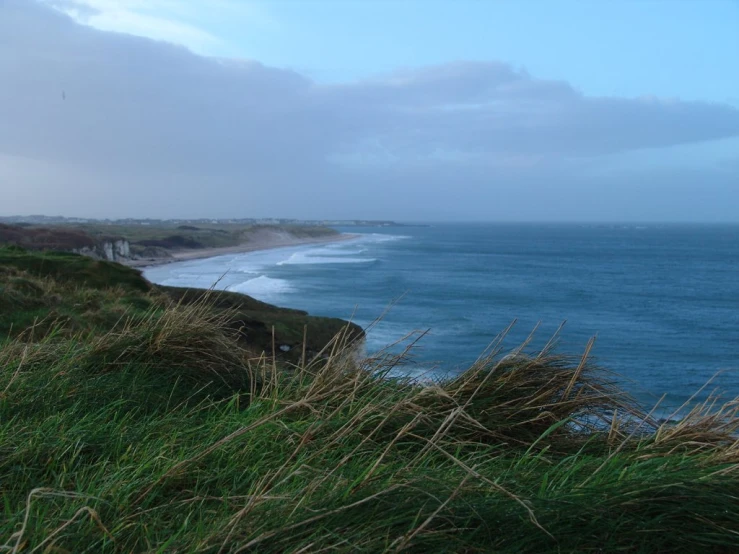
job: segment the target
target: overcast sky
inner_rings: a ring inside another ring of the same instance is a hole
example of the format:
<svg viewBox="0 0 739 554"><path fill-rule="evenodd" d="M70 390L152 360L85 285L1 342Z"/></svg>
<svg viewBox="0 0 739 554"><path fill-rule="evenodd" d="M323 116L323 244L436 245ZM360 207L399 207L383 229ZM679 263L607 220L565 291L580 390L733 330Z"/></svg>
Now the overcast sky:
<svg viewBox="0 0 739 554"><path fill-rule="evenodd" d="M739 1L569 2L364 1L108 0L0 0L0 215L37 214L95 217L264 217L538 221L739 221Z"/></svg>

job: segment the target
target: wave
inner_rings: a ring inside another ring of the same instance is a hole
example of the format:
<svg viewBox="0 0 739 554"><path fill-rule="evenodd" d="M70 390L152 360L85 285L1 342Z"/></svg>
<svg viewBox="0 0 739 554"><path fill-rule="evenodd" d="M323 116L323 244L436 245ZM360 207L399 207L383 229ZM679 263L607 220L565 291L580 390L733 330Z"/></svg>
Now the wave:
<svg viewBox="0 0 739 554"><path fill-rule="evenodd" d="M240 293L247 294L261 300L282 294L292 292L296 290L287 280L267 277L265 274L260 276L228 287L227 290Z"/></svg>
<svg viewBox="0 0 739 554"><path fill-rule="evenodd" d="M344 246L344 248L335 248L327 247L323 249L326 254L333 256L343 255L350 256L356 256L361 255L367 252L367 248L363 248L359 249L349 250Z"/></svg>
<svg viewBox="0 0 739 554"><path fill-rule="evenodd" d="M356 240L360 242L386 242L409 239L414 238L406 235L391 235L379 233L367 233L365 234L360 234Z"/></svg>
<svg viewBox="0 0 739 554"><path fill-rule="evenodd" d="M391 323L385 320L377 322L369 322L365 325L361 325L367 330L366 343L368 351L378 352L388 348L398 348L402 349L409 343L418 338L420 331L401 323ZM358 325L364 322L357 321Z"/></svg>
<svg viewBox="0 0 739 554"><path fill-rule="evenodd" d="M149 274L144 273L145 277L153 282L166 286L208 289L212 287L218 288L217 283L219 279L219 275L212 275L208 274L200 275L194 274L172 275L165 279L153 277Z"/></svg>
<svg viewBox="0 0 739 554"><path fill-rule="evenodd" d="M309 252L296 252L286 260L281 261L275 264L279 266L288 265L330 264L356 264L373 263L378 260L375 258L359 258L335 256L321 256L313 255Z"/></svg>

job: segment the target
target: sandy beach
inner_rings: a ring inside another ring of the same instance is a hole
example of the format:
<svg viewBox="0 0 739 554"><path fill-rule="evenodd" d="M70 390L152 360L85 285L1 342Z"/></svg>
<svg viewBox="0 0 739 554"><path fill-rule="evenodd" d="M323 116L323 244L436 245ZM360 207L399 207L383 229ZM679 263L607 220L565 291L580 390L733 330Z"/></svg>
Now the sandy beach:
<svg viewBox="0 0 739 554"><path fill-rule="evenodd" d="M170 251L171 257L167 258L146 258L125 261L125 264L132 267L143 268L163 265L177 262L209 258L229 254L238 254L284 247L341 242L357 238L360 235L344 233L339 235L328 235L324 237L297 237L284 233L271 232L251 237L249 242L238 245L226 247L197 249L176 251Z"/></svg>

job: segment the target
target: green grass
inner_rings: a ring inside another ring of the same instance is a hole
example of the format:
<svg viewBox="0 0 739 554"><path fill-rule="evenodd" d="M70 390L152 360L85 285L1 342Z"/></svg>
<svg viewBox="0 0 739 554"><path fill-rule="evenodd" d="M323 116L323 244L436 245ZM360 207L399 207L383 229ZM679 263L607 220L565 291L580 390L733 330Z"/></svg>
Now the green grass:
<svg viewBox="0 0 739 554"><path fill-rule="evenodd" d="M677 423L656 424L611 382L610 376L583 357L570 358L548 351L504 356L497 349L455 379L424 385L387 375L404 357L384 353L359 362L351 355L351 328L344 328L313 361L289 363L258 355L233 325L232 312L268 309L251 298L240 304L238 294L151 290L152 306L133 306L116 322L69 330L69 321L5 335L0 355L0 552L257 552L384 551L441 552L735 552L739 546L739 454L737 404L697 407ZM35 298L36 288L70 285L19 270L10 277L27 279L14 298ZM124 297L122 284L103 291L106 303Z"/></svg>
<svg viewBox="0 0 739 554"><path fill-rule="evenodd" d="M10 270L23 271L33 276L50 278L60 283L71 284L80 284L86 288L95 289L109 289L118 286L140 292L147 292L152 288L151 284L142 277L140 272L116 263L92 259L72 253L51 251L40 253L28 251L15 247L0 248L0 271L6 271Z"/></svg>
<svg viewBox="0 0 739 554"><path fill-rule="evenodd" d="M58 252L35 253L16 248L0 248L0 337L22 333L31 326L43 331L63 321L67 332L77 332L85 329L104 331L127 313L145 310L151 307L154 287L141 276L140 272L111 262L99 261L77 255Z"/></svg>
<svg viewBox="0 0 739 554"><path fill-rule="evenodd" d="M12 247L0 249L0 336L15 336L31 327L41 333L64 322L61 332L68 336L84 332L97 333L106 332L123 318L155 319L167 313L171 306L201 304L208 313L221 319L223 324L242 345L256 354L278 355L283 360L296 362L304 357L309 359L318 354L331 339L344 328L346 322L340 319L311 316L303 311L276 307L241 294L218 291L205 292L198 290L153 285L143 278L140 271L111 262L96 260L75 254L58 252L33 252ZM361 337L361 329L352 324L351 329L354 336ZM290 347L286 353L279 346Z"/></svg>

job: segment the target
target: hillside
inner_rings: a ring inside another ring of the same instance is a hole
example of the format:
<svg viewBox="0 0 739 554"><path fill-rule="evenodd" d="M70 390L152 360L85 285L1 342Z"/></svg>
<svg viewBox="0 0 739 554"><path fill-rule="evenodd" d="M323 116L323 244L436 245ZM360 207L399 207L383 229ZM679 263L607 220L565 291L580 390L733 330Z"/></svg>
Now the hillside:
<svg viewBox="0 0 739 554"><path fill-rule="evenodd" d="M0 224L0 245L14 245L37 251L51 250L75 252L101 259L139 265L182 257L201 252L232 248L242 248L246 249L305 243L336 238L341 234L332 228L312 225L240 225L236 224L172 225L161 223L157 226L139 224L119 225L95 223L49 226Z"/></svg>
<svg viewBox="0 0 739 554"><path fill-rule="evenodd" d="M115 225L85 224L77 227L94 238L103 238L111 234L123 236L129 240L133 255L143 255L147 249L161 248L171 251L194 249L230 247L249 243L266 235L281 234L295 238L315 238L339 235L337 231L328 227L301 225L246 225L228 224L168 225L151 226L143 225Z"/></svg>
<svg viewBox="0 0 739 554"><path fill-rule="evenodd" d="M20 225L12 225L0 223L0 245L14 245L35 250L78 250L95 248L100 241L111 241L118 240L123 237L114 237L108 234L100 234L95 238L83 230L74 228Z"/></svg>
<svg viewBox="0 0 739 554"><path fill-rule="evenodd" d="M362 330L343 322L274 307L240 295L158 287L148 282L133 268L67 253L35 253L12 247L0 249L0 547L3 552L385 552L735 552L739 546L739 455L737 402L702 406L660 424L645 414L588 357L566 357L550 351L494 351L457 377L424 385L388 375L405 357L383 353L361 360L355 354Z"/></svg>

